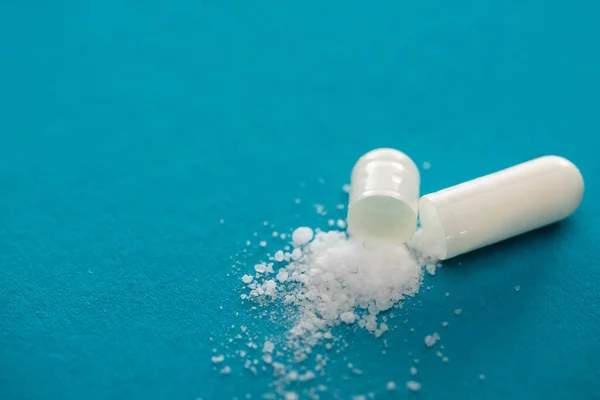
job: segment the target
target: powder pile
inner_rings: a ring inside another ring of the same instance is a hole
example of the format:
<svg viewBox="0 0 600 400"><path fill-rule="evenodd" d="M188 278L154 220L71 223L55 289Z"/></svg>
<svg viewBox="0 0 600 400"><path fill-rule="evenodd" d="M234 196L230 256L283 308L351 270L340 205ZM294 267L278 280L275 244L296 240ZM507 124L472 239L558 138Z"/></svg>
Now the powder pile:
<svg viewBox="0 0 600 400"><path fill-rule="evenodd" d="M378 314L393 307L405 298L416 294L421 284L425 268L435 268L435 261L422 255L418 255L407 246L390 246L369 248L340 231L318 232L314 235L313 230L307 227L299 227L292 234L294 249L292 253L277 250L273 259L276 263L262 263L255 266L255 279L248 275L242 276L242 280L247 286L249 292L241 297L250 299L263 306L277 301L295 310L294 326L288 331L288 345L294 349L296 362L303 360L329 329L340 324L356 324L379 337L389 329L385 323L378 321ZM285 259L290 261L282 264Z"/></svg>
<svg viewBox="0 0 600 400"><path fill-rule="evenodd" d="M325 211L325 206L317 204L314 209L330 232L303 226L284 234L280 228L264 234L253 233L254 239L246 241L246 247L241 252L246 261L239 260L232 266L238 273L242 289L239 295L251 318L269 320L275 329L255 328L250 321L240 326L231 325L221 349L214 348L211 360L215 371L223 375L238 375L238 364L251 374L272 376L270 392L261 394L264 399L284 398L291 400L303 398L317 399L339 397L339 386L326 371L329 367L334 368L340 357L329 358L333 353L340 354L349 345L345 339L347 330L363 330L377 338L398 326L390 320L398 317L398 312L389 309L402 307L404 300L419 293L425 273L435 276L439 243L436 235L424 235L419 229L407 245L368 247L348 236L344 230L347 225L341 214L335 215L346 208L342 203ZM415 365L420 364L417 358L404 377L406 383L401 386L392 380L382 382L379 390L418 392L421 388ZM441 352L444 348L436 331L419 340L422 346L443 361L449 361ZM360 376L364 373L344 357L349 373L344 379ZM253 260L248 264L252 245L263 256L262 261ZM348 397L357 399L376 398L374 391ZM386 354L388 347L387 339L383 339L384 348L381 353ZM276 228L264 220L264 227ZM349 186L345 184L344 191L349 192ZM456 308L455 312L458 316L462 310ZM295 199L296 204L304 203L299 199ZM235 311L235 317L244 315ZM254 397L248 392L246 398ZM444 321L442 327L449 326Z"/></svg>
<svg viewBox="0 0 600 400"><path fill-rule="evenodd" d="M288 322L290 327L284 336L265 341L262 348L262 361L271 367L276 380L274 384L279 395L294 396L294 392L286 391L286 387L293 382L305 382L314 379L317 373L323 375L328 359L320 354L312 355L314 347L323 344L330 350L335 342L331 329L340 325L355 325L378 337L388 331L387 318L378 315L382 312L401 305L403 300L418 293L426 270L434 275L437 261L422 252L423 244L418 242L419 234L410 245L370 248L351 238L343 231L314 231L308 227L299 227L291 234L293 250L289 245L276 250L269 260L256 264L253 273L242 275L241 280L245 287L241 297L243 301L250 301L263 308L272 306L280 311L280 317ZM313 365L312 369L297 367L310 357ZM246 362L246 367L255 372L255 364ZM409 385L410 390L415 390L415 385ZM351 369L358 375L362 371Z"/></svg>

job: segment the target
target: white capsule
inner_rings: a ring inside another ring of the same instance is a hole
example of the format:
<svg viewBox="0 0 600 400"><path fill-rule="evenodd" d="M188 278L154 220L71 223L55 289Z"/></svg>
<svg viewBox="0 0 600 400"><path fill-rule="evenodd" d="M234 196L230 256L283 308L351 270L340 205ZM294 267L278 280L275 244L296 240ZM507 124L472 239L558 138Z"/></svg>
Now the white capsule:
<svg viewBox="0 0 600 400"><path fill-rule="evenodd" d="M436 245L436 255L441 259L447 259L489 245L566 218L576 210L582 199L584 188L582 175L575 165L562 157L554 156L546 156L421 197L419 204L420 217L424 235L428 236Z"/></svg>
<svg viewBox="0 0 600 400"><path fill-rule="evenodd" d="M418 169L413 161L405 154L397 150L384 148L371 151L360 158L355 165L352 171L347 223L349 232L354 236L366 243L393 243L400 244L406 242L413 234L416 228L417 221L420 178Z"/></svg>

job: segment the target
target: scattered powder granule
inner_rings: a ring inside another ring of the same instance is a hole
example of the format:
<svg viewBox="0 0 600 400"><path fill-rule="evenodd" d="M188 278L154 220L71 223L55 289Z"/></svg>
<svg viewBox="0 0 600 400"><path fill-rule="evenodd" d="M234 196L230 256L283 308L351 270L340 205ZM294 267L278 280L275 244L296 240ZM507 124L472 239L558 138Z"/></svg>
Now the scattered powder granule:
<svg viewBox="0 0 600 400"><path fill-rule="evenodd" d="M324 206L319 204L314 205L315 208L317 213L322 216L323 216L327 215L327 211L326 213Z"/></svg>
<svg viewBox="0 0 600 400"><path fill-rule="evenodd" d="M267 244L266 241L261 241L260 244L261 247L266 247Z"/></svg>
<svg viewBox="0 0 600 400"><path fill-rule="evenodd" d="M272 234L273 237L277 237L279 235L277 231L273 231Z"/></svg>
<svg viewBox="0 0 600 400"><path fill-rule="evenodd" d="M346 193L350 193L350 188L351 188L350 184L345 184L342 186L342 190Z"/></svg>
<svg viewBox="0 0 600 400"><path fill-rule="evenodd" d="M296 248L291 253L291 259L294 261L298 261L302 256L302 252L300 249Z"/></svg>
<svg viewBox="0 0 600 400"><path fill-rule="evenodd" d="M456 315L460 315L462 313L462 309L460 307L458 310L457 308L454 312Z"/></svg>
<svg viewBox="0 0 600 400"><path fill-rule="evenodd" d="M226 366L220 370L221 374L230 374L231 370L231 367L230 366Z"/></svg>
<svg viewBox="0 0 600 400"><path fill-rule="evenodd" d="M389 382L388 382L386 386L388 388L386 389L391 391L396 389L396 385L395 382L391 381Z"/></svg>
<svg viewBox="0 0 600 400"><path fill-rule="evenodd" d="M450 324L448 322L444 321L443 323L442 321L442 326L445 327L446 327Z"/></svg>
<svg viewBox="0 0 600 400"><path fill-rule="evenodd" d="M448 293L447 291L445 294L446 297L449 297L450 295L449 291Z"/></svg>
<svg viewBox="0 0 600 400"><path fill-rule="evenodd" d="M314 233L312 229L308 227L299 227L292 233L292 237L293 243L296 246L300 246L305 245L313 239L313 235Z"/></svg>
<svg viewBox="0 0 600 400"><path fill-rule="evenodd" d="M296 204L300 204L301 203L301 199L297 198L294 200Z"/></svg>
<svg viewBox="0 0 600 400"><path fill-rule="evenodd" d="M273 260L278 263L274 270L273 263L258 262L254 267L256 275L243 275L242 280L245 285L247 298L256 304L251 308L257 311L256 318L268 318L273 321L289 322L290 326L282 336L267 339L258 335L248 335L248 339L263 342L261 359L263 363L259 368L272 368L274 376L273 387L278 397L300 396L294 392L286 390L291 382L315 379L326 374L327 356L332 351L339 353L348 345L332 336L331 329L344 324L357 324L357 329L365 329L377 337L391 328L380 313L401 305L405 299L418 293L427 265L436 264L433 259L424 255L421 249L417 250L406 245L393 245L376 248L367 247L340 231L325 232L307 227L300 227L293 231L291 238L294 249L290 254L273 248ZM299 363L316 360L318 364L309 371ZM316 356L313 350L323 345L328 351ZM257 363L251 363L244 367L255 374ZM440 336L435 332L428 341L438 342ZM316 385L303 393L310 397L311 389L316 393ZM256 350L257 345L250 341L247 346ZM353 374L362 374L360 370L351 367ZM271 309L266 309L271 304L275 306ZM305 372L298 374L298 369Z"/></svg>
<svg viewBox="0 0 600 400"><path fill-rule="evenodd" d="M273 259L277 262L282 262L284 259L284 252L282 250L278 250L275 254Z"/></svg>
<svg viewBox="0 0 600 400"><path fill-rule="evenodd" d="M449 360L449 358L445 356L442 358L443 363L444 362L448 362Z"/></svg>
<svg viewBox="0 0 600 400"><path fill-rule="evenodd" d="M283 269L279 271L276 277L277 280L281 283L285 282L288 278L288 272L284 269Z"/></svg>
<svg viewBox="0 0 600 400"><path fill-rule="evenodd" d="M338 204L336 207L337 209L342 210L346 207L345 206L344 204Z"/></svg>
<svg viewBox="0 0 600 400"><path fill-rule="evenodd" d="M355 322L356 318L356 314L350 311L346 312L345 312L340 315L341 320L347 324L352 324Z"/></svg>
<svg viewBox="0 0 600 400"><path fill-rule="evenodd" d="M416 367L415 368L414 366L410 368L410 371L411 375L416 375L418 371Z"/></svg>
<svg viewBox="0 0 600 400"><path fill-rule="evenodd" d="M410 380L412 381L408 381L406 385L408 389L414 392L419 391L421 388L421 384L418 382L414 381Z"/></svg>
<svg viewBox="0 0 600 400"><path fill-rule="evenodd" d="M328 226L333 227L335 224L335 220L331 219L329 219L328 222Z"/></svg>
<svg viewBox="0 0 600 400"><path fill-rule="evenodd" d="M426 161L423 164L423 169L428 170L432 167L431 166L430 162Z"/></svg>
<svg viewBox="0 0 600 400"><path fill-rule="evenodd" d="M479 379L483 381L484 379L485 381L485 375L484 374L480 374L479 377Z"/></svg>
<svg viewBox="0 0 600 400"><path fill-rule="evenodd" d="M425 338L425 344L427 347L431 347L434 346L439 339L439 335L436 333L432 334L434 335L427 335Z"/></svg>
<svg viewBox="0 0 600 400"><path fill-rule="evenodd" d="M265 363L270 364L273 362L273 358L271 354L267 353L265 354L263 354L262 358Z"/></svg>
<svg viewBox="0 0 600 400"><path fill-rule="evenodd" d="M284 398L285 396L285 400L298 400L299 398L297 393L293 392L286 392Z"/></svg>
<svg viewBox="0 0 600 400"><path fill-rule="evenodd" d="M220 223L223 224L225 223L225 220L224 219L220 219Z"/></svg>
<svg viewBox="0 0 600 400"><path fill-rule="evenodd" d="M344 220L340 219L339 218L336 222L337 227L341 229L345 229L346 227L346 222Z"/></svg>
<svg viewBox="0 0 600 400"><path fill-rule="evenodd" d="M436 272L436 265L434 264L430 264L426 266L426 271L427 271L429 275L434 276ZM429 290L429 287L428 288Z"/></svg>
<svg viewBox="0 0 600 400"><path fill-rule="evenodd" d="M265 341L263 348L263 352L267 353L271 353L274 351L275 347L274 343L270 341Z"/></svg>
<svg viewBox="0 0 600 400"><path fill-rule="evenodd" d="M517 292L521 290L521 287L517 285L517 286L514 287L514 290Z"/></svg>
<svg viewBox="0 0 600 400"><path fill-rule="evenodd" d="M224 361L224 356L222 355L216 355L218 356L213 356L211 357L211 361L214 363L220 363Z"/></svg>

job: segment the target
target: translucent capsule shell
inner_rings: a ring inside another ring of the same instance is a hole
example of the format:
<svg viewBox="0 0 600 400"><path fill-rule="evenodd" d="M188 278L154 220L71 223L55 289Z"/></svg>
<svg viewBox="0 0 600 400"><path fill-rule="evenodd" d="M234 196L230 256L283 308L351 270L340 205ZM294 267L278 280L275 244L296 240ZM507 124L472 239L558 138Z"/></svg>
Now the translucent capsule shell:
<svg viewBox="0 0 600 400"><path fill-rule="evenodd" d="M418 169L413 161L405 154L397 150L386 148L371 151L360 158L355 165L352 172L349 204L348 211L348 229L351 234L367 244L401 244L407 241L414 233L417 223L420 177Z"/></svg>

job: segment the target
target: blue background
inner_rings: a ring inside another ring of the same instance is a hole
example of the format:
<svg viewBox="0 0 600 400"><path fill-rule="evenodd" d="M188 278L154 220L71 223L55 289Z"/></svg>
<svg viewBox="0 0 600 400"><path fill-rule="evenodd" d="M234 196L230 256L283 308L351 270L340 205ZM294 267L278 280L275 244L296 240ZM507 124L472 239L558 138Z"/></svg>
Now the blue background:
<svg viewBox="0 0 600 400"><path fill-rule="evenodd" d="M316 202L331 208L346 200L341 189L356 158L370 149L389 145L410 154L419 165L429 160L433 168L422 172L423 194L545 154L560 154L578 164L586 181L586 195L576 215L565 222L453 260L425 283L435 287L419 295L404 311L409 322L386 334L390 348L382 355L383 343L361 331L339 330L351 346L341 355L333 355L327 385L342 398L373 391L382 398L413 396L404 388L412 358L419 357L420 399L598 399L600 395L599 218L600 51L600 6L594 1L281 1L97 0L77 1L1 0L0 9L0 399L217 399L264 393L270 380L265 374L255 378L234 363L230 377L215 372L209 356L229 336L229 324L246 324L265 335L279 328L254 316L239 300L239 273L230 274L232 259L255 230L266 239L272 230L261 226L266 219L283 233L298 225L322 226L324 221L311 206ZM423 345L423 336L439 330L450 363L444 363ZM365 373L349 377L345 356ZM396 380L400 389L391 395L384 389L388 380ZM254 246L249 263L265 256Z"/></svg>

